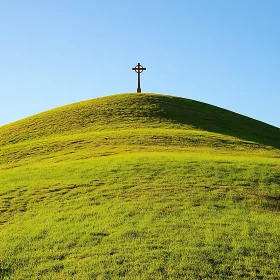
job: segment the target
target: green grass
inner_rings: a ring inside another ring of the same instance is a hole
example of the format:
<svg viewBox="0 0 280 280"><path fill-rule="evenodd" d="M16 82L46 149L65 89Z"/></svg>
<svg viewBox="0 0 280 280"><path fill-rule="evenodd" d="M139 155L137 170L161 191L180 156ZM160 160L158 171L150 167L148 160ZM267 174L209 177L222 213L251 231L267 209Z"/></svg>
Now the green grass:
<svg viewBox="0 0 280 280"><path fill-rule="evenodd" d="M153 94L122 94L73 104L42 113L0 128L0 279L280 279L280 152L279 148L280 129L211 105L185 99Z"/></svg>

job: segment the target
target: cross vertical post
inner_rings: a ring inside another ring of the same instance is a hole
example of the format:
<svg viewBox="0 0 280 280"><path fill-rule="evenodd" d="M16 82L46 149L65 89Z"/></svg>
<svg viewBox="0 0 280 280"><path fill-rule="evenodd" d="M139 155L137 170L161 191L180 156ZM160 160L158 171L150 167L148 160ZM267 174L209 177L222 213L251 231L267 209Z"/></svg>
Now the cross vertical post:
<svg viewBox="0 0 280 280"><path fill-rule="evenodd" d="M137 93L141 93L140 78L140 74L145 70L147 69L145 68L139 63L133 68L131 69L134 70L138 75L138 82Z"/></svg>
<svg viewBox="0 0 280 280"><path fill-rule="evenodd" d="M140 80L140 74L142 73L138 72L138 83L137 92L140 93L141 93ZM139 67L139 62L138 64L138 69Z"/></svg>

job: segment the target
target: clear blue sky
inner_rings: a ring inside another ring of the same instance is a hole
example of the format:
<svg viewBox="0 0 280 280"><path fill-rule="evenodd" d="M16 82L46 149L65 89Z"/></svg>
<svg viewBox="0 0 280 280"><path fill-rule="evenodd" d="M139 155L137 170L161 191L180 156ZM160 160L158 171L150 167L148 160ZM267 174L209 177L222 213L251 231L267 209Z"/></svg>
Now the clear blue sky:
<svg viewBox="0 0 280 280"><path fill-rule="evenodd" d="M59 106L87 99L119 93L136 91L137 83L137 74L130 69L139 62L148 69L142 74L141 81L142 91L167 94L188 98L212 104L265 122L280 127L279 109L280 99L280 0L144 0L140 1L120 0L1 0L0 8L0 126L5 124Z"/></svg>

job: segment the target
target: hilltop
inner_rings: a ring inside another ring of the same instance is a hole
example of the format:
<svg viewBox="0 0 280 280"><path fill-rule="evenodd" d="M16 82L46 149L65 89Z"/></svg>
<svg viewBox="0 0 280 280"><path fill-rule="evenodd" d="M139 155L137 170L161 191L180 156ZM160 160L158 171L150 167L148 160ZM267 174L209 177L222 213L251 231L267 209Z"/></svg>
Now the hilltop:
<svg viewBox="0 0 280 280"><path fill-rule="evenodd" d="M59 107L0 127L0 278L7 279L279 279L278 255L280 248L280 203L280 129L245 116L208 104L188 99L165 95L129 93L103 97Z"/></svg>
<svg viewBox="0 0 280 280"><path fill-rule="evenodd" d="M123 148L134 151L140 147L151 148L159 145L163 150L174 146L184 148L190 147L225 148L237 150L247 149L260 151L260 149L270 150L274 148L278 150L280 141L280 129L270 125L215 106L193 100L165 95L149 94L131 94L114 95L80 102L64 106L29 117L0 128L0 163L18 163L28 160L42 160L50 155L60 157L64 154L76 153L78 148L80 154L83 150L87 153L89 148L93 149L91 153L98 150L102 153L113 153L124 152ZM102 142L103 148L99 149Z"/></svg>
<svg viewBox="0 0 280 280"><path fill-rule="evenodd" d="M203 130L233 136L242 139L280 148L280 136L279 129L270 125L212 105L188 99L165 95L151 94L120 94L76 103L41 113L6 126L2 127L0 131L0 144L15 143L56 134L64 134L102 130L115 130L127 128L138 128L142 127L159 128L171 128Z"/></svg>

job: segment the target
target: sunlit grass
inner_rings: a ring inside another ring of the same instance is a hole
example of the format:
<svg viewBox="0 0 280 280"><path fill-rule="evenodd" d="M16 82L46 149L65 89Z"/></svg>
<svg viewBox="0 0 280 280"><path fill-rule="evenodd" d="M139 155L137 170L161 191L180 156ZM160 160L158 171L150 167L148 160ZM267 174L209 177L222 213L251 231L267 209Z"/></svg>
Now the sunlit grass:
<svg viewBox="0 0 280 280"><path fill-rule="evenodd" d="M170 119L166 118L153 127L150 116L156 119L156 113L164 110L165 99L151 97L140 99L138 112L143 118L137 123L138 114L131 116L131 123L125 117L129 107L114 107L125 120L102 125L111 114L101 107L94 117L99 119L97 125L84 119L85 128L74 118L52 124L48 113L1 128L3 146L0 150L0 279L279 279L280 264L279 260L280 244L280 154L277 145L266 145L266 140L254 142L251 136L241 138L237 136L206 129L197 129L192 125L170 121L175 112L170 109ZM27 131L24 137L19 135L16 142L10 141L15 128ZM89 107L74 105L75 110L92 117ZM67 111L67 107L52 111L53 119L58 122L61 112ZM111 97L107 100L107 106L117 103L118 99ZM125 105L136 101L129 95L127 100L122 96ZM171 99L169 106L182 104L176 99ZM70 121L74 123L72 131L66 129ZM276 134L268 136L276 142L278 129ZM98 104L104 104L104 99L98 99ZM197 106L198 115L203 114ZM47 126L43 127L45 115ZM213 115L219 114L211 108Z"/></svg>

